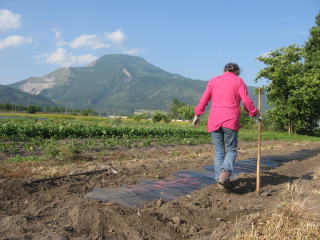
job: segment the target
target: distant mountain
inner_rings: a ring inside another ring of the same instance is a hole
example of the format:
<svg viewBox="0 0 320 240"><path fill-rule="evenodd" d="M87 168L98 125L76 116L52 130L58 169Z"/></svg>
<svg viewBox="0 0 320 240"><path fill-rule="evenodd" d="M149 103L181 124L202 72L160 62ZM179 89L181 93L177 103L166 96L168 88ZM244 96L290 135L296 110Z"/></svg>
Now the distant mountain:
<svg viewBox="0 0 320 240"><path fill-rule="evenodd" d="M47 98L41 95L34 95L9 87L1 85L0 86L0 103L8 103L20 105L26 105L29 103L30 105L45 106L57 106L57 104L56 104Z"/></svg>
<svg viewBox="0 0 320 240"><path fill-rule="evenodd" d="M121 54L111 54L102 57L93 63L84 67L78 67L62 68L48 74L43 77L32 77L20 82L10 85L10 86L38 96L43 95L59 105L68 105L73 108L91 108L97 111L109 114L129 114L139 110L168 110L173 99L177 99L188 104L196 104L205 88L207 83L206 81L196 80L189 79L177 74L171 74L149 63L140 57ZM248 87L249 91L252 95L254 87Z"/></svg>

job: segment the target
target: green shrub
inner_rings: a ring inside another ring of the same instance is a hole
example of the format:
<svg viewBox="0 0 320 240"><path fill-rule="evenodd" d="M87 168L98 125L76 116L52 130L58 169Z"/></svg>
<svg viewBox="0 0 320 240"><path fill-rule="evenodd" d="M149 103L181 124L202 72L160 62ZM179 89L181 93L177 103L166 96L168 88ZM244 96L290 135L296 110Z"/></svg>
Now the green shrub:
<svg viewBox="0 0 320 240"><path fill-rule="evenodd" d="M26 112L30 114L34 114L38 111L37 110L36 106L30 105L26 108Z"/></svg>
<svg viewBox="0 0 320 240"><path fill-rule="evenodd" d="M117 118L113 119L109 122L111 122L111 125L117 126L121 124L122 123L122 119L120 118Z"/></svg>
<svg viewBox="0 0 320 240"><path fill-rule="evenodd" d="M8 162L35 162L42 161L45 160L41 157L35 156L28 156L24 157L19 155L17 155L14 157L9 159Z"/></svg>
<svg viewBox="0 0 320 240"><path fill-rule="evenodd" d="M241 107L240 118L240 123L239 121L241 128L250 129L251 129L255 128L256 124L256 122L254 118L250 117L249 116L247 112L242 108Z"/></svg>
<svg viewBox="0 0 320 240"><path fill-rule="evenodd" d="M75 160L80 156L81 152L81 144L76 142L71 142L71 143L63 145L60 148L59 158L62 160L68 160L66 161Z"/></svg>
<svg viewBox="0 0 320 240"><path fill-rule="evenodd" d="M60 153L61 151L59 145L56 143L50 143L52 144L48 144L45 150L45 154L51 157L57 157Z"/></svg>
<svg viewBox="0 0 320 240"><path fill-rule="evenodd" d="M158 111L154 113L152 117L152 121L155 122L159 122L163 121L165 123L169 123L171 120L169 116L166 114Z"/></svg>
<svg viewBox="0 0 320 240"><path fill-rule="evenodd" d="M148 115L145 113L140 113L142 114L137 114L133 115L132 119L136 121L137 122L139 122L144 119L147 119Z"/></svg>

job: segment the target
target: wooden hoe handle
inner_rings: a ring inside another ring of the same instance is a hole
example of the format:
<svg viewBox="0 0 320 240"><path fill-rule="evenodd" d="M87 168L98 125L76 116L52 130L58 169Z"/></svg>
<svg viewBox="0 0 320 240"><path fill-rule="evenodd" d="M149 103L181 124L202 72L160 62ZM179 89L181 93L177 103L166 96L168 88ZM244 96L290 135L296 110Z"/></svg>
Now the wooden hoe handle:
<svg viewBox="0 0 320 240"><path fill-rule="evenodd" d="M260 193L261 179L261 116L260 116L258 120L258 149L257 162L257 166L256 183L256 192ZM261 114L261 97L262 91L260 87L258 90L258 108Z"/></svg>

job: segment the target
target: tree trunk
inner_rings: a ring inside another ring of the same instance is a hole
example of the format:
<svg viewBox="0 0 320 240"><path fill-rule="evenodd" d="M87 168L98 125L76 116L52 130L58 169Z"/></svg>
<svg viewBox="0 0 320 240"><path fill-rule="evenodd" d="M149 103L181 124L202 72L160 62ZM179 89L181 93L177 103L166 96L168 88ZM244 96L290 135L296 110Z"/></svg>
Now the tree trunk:
<svg viewBox="0 0 320 240"><path fill-rule="evenodd" d="M292 135L293 133L293 124L292 120L289 120L288 123L288 134Z"/></svg>

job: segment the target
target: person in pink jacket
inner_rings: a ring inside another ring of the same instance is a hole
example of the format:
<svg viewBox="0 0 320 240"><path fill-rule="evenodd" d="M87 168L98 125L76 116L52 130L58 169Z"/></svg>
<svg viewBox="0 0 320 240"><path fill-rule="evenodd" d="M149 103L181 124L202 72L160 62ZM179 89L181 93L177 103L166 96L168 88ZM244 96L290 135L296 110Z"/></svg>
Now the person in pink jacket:
<svg viewBox="0 0 320 240"><path fill-rule="evenodd" d="M249 95L245 84L242 78L239 77L240 69L238 65L234 63L228 63L224 69L224 73L211 79L208 83L206 88L198 104L194 110L195 115L193 123L196 127L200 120L199 116L204 113L207 105L211 100L211 106L207 128L211 135L215 151L214 156L214 160L215 178L218 183L218 187L224 189L230 189L230 181L229 179L232 173L234 164L237 154L237 144L238 132L240 128L239 122L240 118L240 101L242 101L244 108L250 116L256 116L260 114L255 107Z"/></svg>

